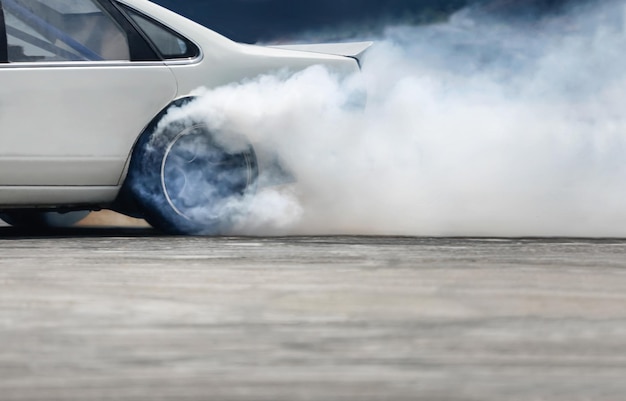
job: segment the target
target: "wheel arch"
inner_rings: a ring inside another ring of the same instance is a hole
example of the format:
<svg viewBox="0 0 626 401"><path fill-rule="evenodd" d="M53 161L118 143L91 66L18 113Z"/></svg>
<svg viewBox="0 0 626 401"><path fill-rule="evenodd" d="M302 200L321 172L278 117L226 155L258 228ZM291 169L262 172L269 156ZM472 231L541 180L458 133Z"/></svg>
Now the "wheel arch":
<svg viewBox="0 0 626 401"><path fill-rule="evenodd" d="M146 139L149 134L155 130L159 123L172 109L181 107L197 99L197 96L188 95L174 100L165 107L156 115L152 119L136 137L132 147L129 152L124 168L123 172L118 182L120 186L120 191L118 196L114 202L111 208L115 211L134 217L144 217L133 198L130 194L126 185L129 170L132 163L135 151L142 141Z"/></svg>

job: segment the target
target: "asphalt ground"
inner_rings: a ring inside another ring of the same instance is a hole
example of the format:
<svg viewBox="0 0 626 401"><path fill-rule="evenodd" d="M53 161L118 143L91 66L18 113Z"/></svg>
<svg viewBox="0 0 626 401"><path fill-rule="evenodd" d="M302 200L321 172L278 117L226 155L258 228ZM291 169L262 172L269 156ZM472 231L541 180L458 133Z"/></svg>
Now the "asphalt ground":
<svg viewBox="0 0 626 401"><path fill-rule="evenodd" d="M626 239L489 239L378 237L213 238L162 236L147 228L78 228L35 235L4 227L0 231L0 401L25 400L461 400L621 400L626 392Z"/></svg>

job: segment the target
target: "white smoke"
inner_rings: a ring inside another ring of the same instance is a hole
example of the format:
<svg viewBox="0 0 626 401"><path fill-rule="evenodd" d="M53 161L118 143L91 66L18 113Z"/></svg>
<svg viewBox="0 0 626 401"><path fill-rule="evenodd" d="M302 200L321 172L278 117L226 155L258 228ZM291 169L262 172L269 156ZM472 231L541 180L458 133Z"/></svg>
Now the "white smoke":
<svg viewBox="0 0 626 401"><path fill-rule="evenodd" d="M446 23L424 27L390 27L365 57L362 77L341 78L318 66L291 77L265 76L250 82L202 92L202 99L194 104L194 113L202 112L216 130L226 133L244 133L255 145L275 151L296 179L295 183L263 188L245 199L247 212L238 219L238 234L359 234L526 236L622 236L626 234L626 7L622 1L575 9L566 14L526 24L510 25L465 10ZM345 102L361 78L365 81L369 96L365 111L345 108Z"/></svg>

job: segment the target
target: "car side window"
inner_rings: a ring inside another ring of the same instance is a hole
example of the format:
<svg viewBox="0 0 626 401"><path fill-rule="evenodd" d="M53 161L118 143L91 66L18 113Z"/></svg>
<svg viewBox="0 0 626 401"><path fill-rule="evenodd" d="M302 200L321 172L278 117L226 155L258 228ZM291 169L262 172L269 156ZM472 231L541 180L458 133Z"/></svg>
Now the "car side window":
<svg viewBox="0 0 626 401"><path fill-rule="evenodd" d="M177 59L193 58L199 56L199 50L193 43L153 20L127 7L124 7L128 14L140 29L154 45L164 59L168 60Z"/></svg>
<svg viewBox="0 0 626 401"><path fill-rule="evenodd" d="M1 2L0 5L0 63L6 63L8 55L7 52L7 44L5 39L6 35L4 19L4 14Z"/></svg>
<svg viewBox="0 0 626 401"><path fill-rule="evenodd" d="M123 61L130 60L130 51L126 34L108 14L93 0L2 0L4 9L9 62L97 61Z"/></svg>

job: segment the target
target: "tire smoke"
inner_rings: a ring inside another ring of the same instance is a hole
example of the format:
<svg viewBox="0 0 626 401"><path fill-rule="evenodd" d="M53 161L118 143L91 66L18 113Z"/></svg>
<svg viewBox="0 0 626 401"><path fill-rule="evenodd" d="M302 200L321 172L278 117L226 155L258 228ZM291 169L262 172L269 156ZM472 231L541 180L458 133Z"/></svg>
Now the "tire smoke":
<svg viewBox="0 0 626 401"><path fill-rule="evenodd" d="M483 236L622 236L626 234L626 41L626 6L621 2L605 2L601 5L576 7L566 13L526 23L505 23L467 8L445 23L421 27L390 26L364 59L362 77L340 77L318 66L288 77L278 74L212 90L198 90L202 98L193 104L194 114L200 111L215 130L225 134L244 133L256 148L275 153L296 179L294 183L263 187L245 199L245 212L238 217L237 234L361 234ZM364 111L344 107L352 92L365 82L369 102Z"/></svg>

